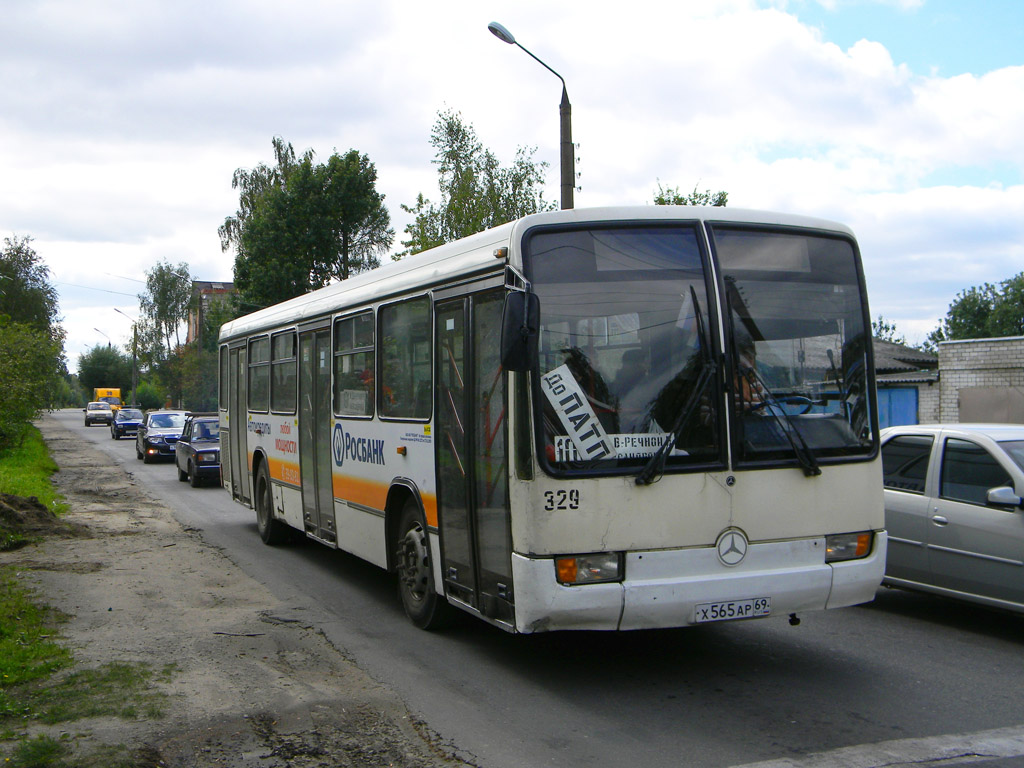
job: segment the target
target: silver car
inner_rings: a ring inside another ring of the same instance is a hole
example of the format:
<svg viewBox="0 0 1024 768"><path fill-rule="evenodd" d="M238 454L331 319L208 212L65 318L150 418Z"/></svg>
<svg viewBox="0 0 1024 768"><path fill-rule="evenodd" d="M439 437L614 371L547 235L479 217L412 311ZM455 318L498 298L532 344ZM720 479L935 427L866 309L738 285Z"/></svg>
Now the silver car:
<svg viewBox="0 0 1024 768"><path fill-rule="evenodd" d="M889 427L881 431L886 525L890 537L884 584L930 592L1024 613L1024 425L994 424L950 424Z"/></svg>

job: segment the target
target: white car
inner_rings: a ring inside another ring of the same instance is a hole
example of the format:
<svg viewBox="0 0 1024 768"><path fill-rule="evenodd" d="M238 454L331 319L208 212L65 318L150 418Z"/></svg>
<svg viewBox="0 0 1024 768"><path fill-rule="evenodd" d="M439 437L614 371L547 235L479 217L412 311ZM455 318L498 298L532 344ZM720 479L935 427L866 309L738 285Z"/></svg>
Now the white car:
<svg viewBox="0 0 1024 768"><path fill-rule="evenodd" d="M881 431L886 525L889 543L884 584L929 592L1024 613L1024 425L994 424L948 424L889 427Z"/></svg>
<svg viewBox="0 0 1024 768"><path fill-rule="evenodd" d="M110 424L114 416L113 411L109 403L100 401L89 402L84 410L84 424L86 427L90 426L94 423L99 423Z"/></svg>

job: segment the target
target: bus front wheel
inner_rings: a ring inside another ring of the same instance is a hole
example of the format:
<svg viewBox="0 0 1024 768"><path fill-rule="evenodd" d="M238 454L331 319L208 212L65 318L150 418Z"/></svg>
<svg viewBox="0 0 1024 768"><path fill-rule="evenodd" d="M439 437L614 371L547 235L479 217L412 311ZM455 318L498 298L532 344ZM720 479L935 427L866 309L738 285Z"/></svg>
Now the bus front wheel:
<svg viewBox="0 0 1024 768"><path fill-rule="evenodd" d="M411 497L405 502L399 523L396 554L396 567L398 578L398 590L405 612L414 625L422 629L431 630L440 628L448 622L452 608L435 590L431 555L427 531L416 503Z"/></svg>
<svg viewBox="0 0 1024 768"><path fill-rule="evenodd" d="M286 525L273 518L273 503L269 476L264 462L260 467L257 474L254 503L256 510L258 532L262 541L268 545L275 545L283 543L287 537Z"/></svg>

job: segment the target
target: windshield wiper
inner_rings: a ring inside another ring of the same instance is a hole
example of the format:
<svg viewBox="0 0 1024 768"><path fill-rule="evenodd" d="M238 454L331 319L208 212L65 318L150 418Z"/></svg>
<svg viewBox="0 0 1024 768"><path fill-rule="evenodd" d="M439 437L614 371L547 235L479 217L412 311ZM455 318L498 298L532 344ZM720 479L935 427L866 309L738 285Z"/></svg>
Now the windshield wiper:
<svg viewBox="0 0 1024 768"><path fill-rule="evenodd" d="M763 394L764 399L761 404L775 419L793 449L795 456L805 475L809 477L821 475L821 470L816 457L814 453L796 427L796 423L783 407L783 403L773 392L755 368L745 365L740 368L741 374L746 377L752 387L758 387Z"/></svg>
<svg viewBox="0 0 1024 768"><path fill-rule="evenodd" d="M650 485L663 473L665 462L681 431L697 408L708 385L714 377L715 367L712 355L706 341L703 319L695 290L691 284L690 288L696 322L696 330L698 338L698 350L701 360L700 373L692 391L685 405L680 411L666 436L666 440L637 475L634 482L638 485Z"/></svg>

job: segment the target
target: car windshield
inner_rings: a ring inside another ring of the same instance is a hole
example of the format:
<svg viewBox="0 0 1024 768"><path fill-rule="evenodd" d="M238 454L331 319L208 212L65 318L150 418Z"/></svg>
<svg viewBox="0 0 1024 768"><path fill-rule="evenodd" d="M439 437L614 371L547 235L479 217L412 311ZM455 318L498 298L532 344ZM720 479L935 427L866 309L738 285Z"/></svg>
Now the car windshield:
<svg viewBox="0 0 1024 768"><path fill-rule="evenodd" d="M169 414L156 414L151 416L149 427L158 429L183 427L185 416L179 413L171 413Z"/></svg>
<svg viewBox="0 0 1024 768"><path fill-rule="evenodd" d="M129 420L140 420L144 417L140 410L128 409L121 409L118 414L117 418L122 421Z"/></svg>
<svg viewBox="0 0 1024 768"><path fill-rule="evenodd" d="M1024 471L1024 440L1016 440L1014 441L1002 441L998 444L1014 462Z"/></svg>
<svg viewBox="0 0 1024 768"><path fill-rule="evenodd" d="M110 410L109 404L102 402L98 402L96 403L90 403L88 407L91 410Z"/></svg>
<svg viewBox="0 0 1024 768"><path fill-rule="evenodd" d="M206 421L196 422L193 429L193 441L215 441L219 439L219 421Z"/></svg>

